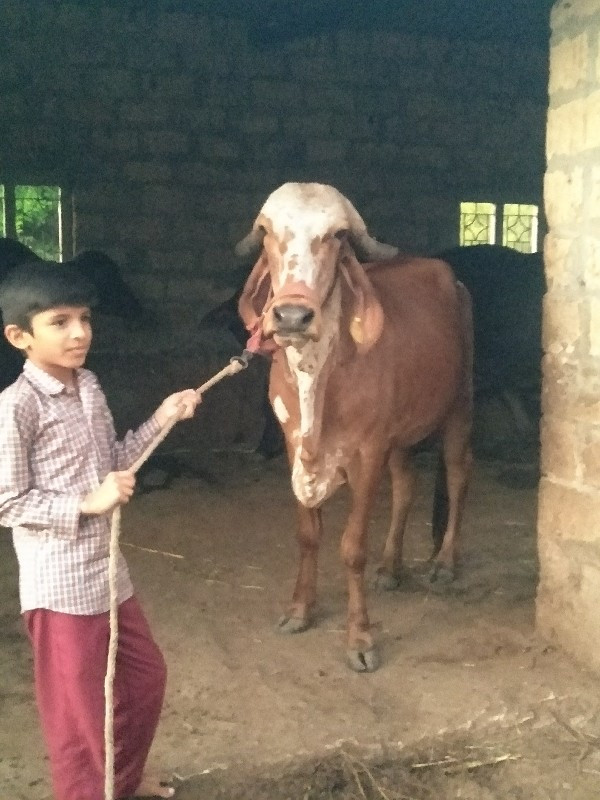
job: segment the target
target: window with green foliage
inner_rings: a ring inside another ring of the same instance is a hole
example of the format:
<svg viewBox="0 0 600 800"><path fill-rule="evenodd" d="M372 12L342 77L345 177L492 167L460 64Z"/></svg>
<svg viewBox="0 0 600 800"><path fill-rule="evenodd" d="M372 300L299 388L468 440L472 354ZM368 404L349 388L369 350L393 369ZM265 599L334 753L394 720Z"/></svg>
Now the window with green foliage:
<svg viewBox="0 0 600 800"><path fill-rule="evenodd" d="M459 241L461 245L493 244L499 240L504 245L523 252L536 252L538 248L538 206L530 204L507 203L502 206L502 213L498 216L496 204L480 202L460 202L460 213Z"/></svg>
<svg viewBox="0 0 600 800"><path fill-rule="evenodd" d="M1 222L0 228L2 235L17 239L30 248L42 258L58 261L62 259L63 251L61 200L61 188L56 186L6 185L0 185L0 200Z"/></svg>

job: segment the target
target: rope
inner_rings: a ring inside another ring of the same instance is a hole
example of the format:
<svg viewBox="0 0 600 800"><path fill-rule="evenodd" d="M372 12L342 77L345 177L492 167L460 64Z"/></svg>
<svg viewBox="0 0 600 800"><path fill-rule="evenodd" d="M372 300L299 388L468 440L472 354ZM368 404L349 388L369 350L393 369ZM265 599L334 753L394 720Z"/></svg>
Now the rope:
<svg viewBox="0 0 600 800"><path fill-rule="evenodd" d="M121 509L118 504L112 514L109 550L108 578L109 582L109 616L110 632L106 672L104 686L105 706L105 800L114 800L114 698L113 693L118 637L118 613L117 570L119 547ZM241 356L232 358L229 364L196 390L198 397L224 378L235 374L246 368L253 353L245 349ZM181 417L181 412L177 412L169 418L165 425L130 468L131 472L135 474L164 439Z"/></svg>

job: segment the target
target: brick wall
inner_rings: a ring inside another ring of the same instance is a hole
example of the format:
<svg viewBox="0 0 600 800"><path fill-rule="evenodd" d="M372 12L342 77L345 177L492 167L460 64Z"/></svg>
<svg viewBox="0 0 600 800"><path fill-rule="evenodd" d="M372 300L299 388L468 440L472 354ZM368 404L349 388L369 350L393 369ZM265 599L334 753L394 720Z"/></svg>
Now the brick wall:
<svg viewBox="0 0 600 800"><path fill-rule="evenodd" d="M74 192L77 248L103 248L119 260L127 279L159 320L150 335L99 321L95 360L105 372L116 363L110 349L120 356L118 381L153 369L156 375L149 385L158 391L186 378L176 366L196 358L198 382L234 350L231 342L198 335L194 321L238 284L240 272L232 253L233 243L246 232L268 193L286 180L314 180L333 183L353 200L375 236L409 250L430 252L456 243L460 199L541 202L547 86L547 53L505 44L461 43L412 37L390 31L340 32L274 45L253 43L242 22L214 16L143 10L124 3L110 8L30 0L2 0L0 7L0 180L60 183Z"/></svg>
<svg viewBox="0 0 600 800"><path fill-rule="evenodd" d="M545 200L549 231L544 248L549 291L545 299L544 340L544 380L542 434L542 476L539 505L539 548L541 575L537 601L537 616L541 632L557 640L588 664L600 668L600 398L600 4L595 0L564 0L554 6L552 17L547 144L548 165L545 180Z"/></svg>

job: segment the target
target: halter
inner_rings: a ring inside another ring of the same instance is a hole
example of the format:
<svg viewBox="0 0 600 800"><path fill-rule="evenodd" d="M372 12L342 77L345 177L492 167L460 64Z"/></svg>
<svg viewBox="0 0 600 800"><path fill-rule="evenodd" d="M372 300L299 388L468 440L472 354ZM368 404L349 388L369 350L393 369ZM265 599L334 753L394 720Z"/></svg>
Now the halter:
<svg viewBox="0 0 600 800"><path fill-rule="evenodd" d="M285 282L275 293L271 282L267 299L260 316L249 330L250 335L245 348L252 353L256 352L269 356L279 348L272 338L263 338L263 321L267 313L269 313L275 304L280 304L284 302L293 304L299 301L307 302L319 313L329 303L338 278L337 269L356 297L358 294L351 281L346 267L343 262L343 258L338 258L333 278L321 303L316 291L310 287L303 281Z"/></svg>

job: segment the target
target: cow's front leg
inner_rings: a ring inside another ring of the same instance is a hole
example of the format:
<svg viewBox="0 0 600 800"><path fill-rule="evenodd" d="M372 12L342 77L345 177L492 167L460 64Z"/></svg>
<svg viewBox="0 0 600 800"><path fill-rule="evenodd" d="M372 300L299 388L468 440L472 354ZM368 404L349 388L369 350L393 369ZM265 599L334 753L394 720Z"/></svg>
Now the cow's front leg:
<svg viewBox="0 0 600 800"><path fill-rule="evenodd" d="M291 604L278 623L278 630L283 633L298 633L308 628L311 623L311 616L316 600L317 570L318 553L322 531L321 509L317 508L306 508L298 503L297 507L298 519L298 539L300 554L298 574Z"/></svg>
<svg viewBox="0 0 600 800"><path fill-rule="evenodd" d="M352 508L341 540L341 556L346 568L348 587L347 654L350 667L359 672L372 672L379 666L379 658L373 642L367 610L364 582L364 576L367 554L367 537L368 519L377 489L384 461L381 456L367 455L361 454L359 461L347 474L352 493Z"/></svg>

